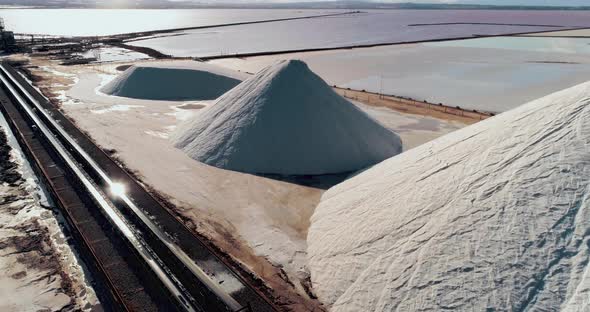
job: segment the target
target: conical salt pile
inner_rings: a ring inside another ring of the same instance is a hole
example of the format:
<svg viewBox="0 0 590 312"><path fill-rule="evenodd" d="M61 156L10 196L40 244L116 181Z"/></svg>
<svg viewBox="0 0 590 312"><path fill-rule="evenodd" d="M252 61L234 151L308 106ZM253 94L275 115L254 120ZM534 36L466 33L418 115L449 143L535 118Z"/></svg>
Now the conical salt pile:
<svg viewBox="0 0 590 312"><path fill-rule="evenodd" d="M335 93L321 78L316 75L302 61L282 61L264 69L255 76L248 79L221 97L214 103L178 129L173 139L177 147L183 150L191 157L204 163L221 168L252 173L295 175L313 175L352 172L374 164L401 152L402 144L398 136L378 123L351 103Z"/></svg>

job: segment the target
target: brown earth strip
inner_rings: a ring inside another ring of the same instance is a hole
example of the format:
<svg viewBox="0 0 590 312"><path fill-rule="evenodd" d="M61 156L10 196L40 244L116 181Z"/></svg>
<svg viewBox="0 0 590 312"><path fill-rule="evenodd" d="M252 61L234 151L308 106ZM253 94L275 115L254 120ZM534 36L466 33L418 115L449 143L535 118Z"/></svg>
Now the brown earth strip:
<svg viewBox="0 0 590 312"><path fill-rule="evenodd" d="M386 95L363 91L334 87L335 91L346 98L358 101L365 104L378 107L386 107L404 113L433 117L446 120L458 121L467 124L473 124L490 117L494 116L494 113L466 110L459 107L452 107L441 104L436 104L399 97L391 95Z"/></svg>

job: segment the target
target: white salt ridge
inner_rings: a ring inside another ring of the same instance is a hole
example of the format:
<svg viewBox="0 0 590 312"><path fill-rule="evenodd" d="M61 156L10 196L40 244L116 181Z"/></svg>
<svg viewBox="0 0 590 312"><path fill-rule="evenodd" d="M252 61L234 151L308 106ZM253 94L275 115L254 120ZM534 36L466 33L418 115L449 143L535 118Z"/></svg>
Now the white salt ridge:
<svg viewBox="0 0 590 312"><path fill-rule="evenodd" d="M140 99L155 100L171 100L175 101L188 100L211 100L215 99L237 85L249 76L213 65L192 61L184 62L145 63L131 66L116 78L100 89L101 92L110 95Z"/></svg>
<svg viewBox="0 0 590 312"><path fill-rule="evenodd" d="M243 172L294 175L339 173L355 171L374 164L401 152L402 146L400 138L336 93L301 61L292 60L279 62L266 68L227 93L203 110L194 118L179 127L173 138L176 145L194 159L213 166Z"/></svg>
<svg viewBox="0 0 590 312"><path fill-rule="evenodd" d="M590 219L589 178L590 159L588 149L590 142L590 82L532 102L498 116L440 138L385 161L326 192L312 218L308 238L308 257L313 286L320 299L334 311L439 311L445 309L464 311L506 310L515 311L587 311L590 297L590 279L588 275Z"/></svg>

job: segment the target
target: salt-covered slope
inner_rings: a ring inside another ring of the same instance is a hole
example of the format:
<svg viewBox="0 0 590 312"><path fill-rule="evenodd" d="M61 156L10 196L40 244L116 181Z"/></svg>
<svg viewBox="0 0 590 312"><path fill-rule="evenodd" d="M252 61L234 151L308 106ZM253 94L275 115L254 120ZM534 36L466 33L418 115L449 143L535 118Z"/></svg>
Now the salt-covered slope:
<svg viewBox="0 0 590 312"><path fill-rule="evenodd" d="M40 188L15 139L9 131L5 120L0 114L0 311L98 311L102 310L95 293L69 242L68 236L63 233L54 209L47 201L45 192Z"/></svg>
<svg viewBox="0 0 590 312"><path fill-rule="evenodd" d="M313 286L320 299L335 311L437 311L448 309L463 311L507 310L512 311L580 311L587 309L590 296L590 279L588 275L590 220L589 204L590 134L590 83L586 83L530 103L496 117L463 129L392 158L329 190L314 213L308 236L308 254Z"/></svg>
<svg viewBox="0 0 590 312"><path fill-rule="evenodd" d="M244 172L298 175L339 173L354 171L376 163L401 152L401 141L398 136L378 123L351 103L339 96L301 61L280 61L268 67L230 91L177 130L174 138L175 144L193 158L213 166Z"/></svg>
<svg viewBox="0 0 590 312"><path fill-rule="evenodd" d="M249 76L240 73L218 67L214 65L191 61L178 62L144 63L131 66L115 79L99 90L106 94L132 98L152 100L210 100L215 99L237 85Z"/></svg>

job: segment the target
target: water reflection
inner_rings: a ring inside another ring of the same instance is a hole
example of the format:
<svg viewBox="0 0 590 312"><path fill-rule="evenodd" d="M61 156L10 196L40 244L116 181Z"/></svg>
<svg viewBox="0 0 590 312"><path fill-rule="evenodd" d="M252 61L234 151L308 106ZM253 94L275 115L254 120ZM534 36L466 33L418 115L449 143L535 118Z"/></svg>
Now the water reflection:
<svg viewBox="0 0 590 312"><path fill-rule="evenodd" d="M324 12L321 10L265 10L231 9L157 10L137 9L0 9L0 17L4 18L6 24L9 29L19 33L45 34L75 36L90 36L116 34L152 30L199 26L270 19L312 15Z"/></svg>

